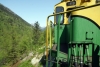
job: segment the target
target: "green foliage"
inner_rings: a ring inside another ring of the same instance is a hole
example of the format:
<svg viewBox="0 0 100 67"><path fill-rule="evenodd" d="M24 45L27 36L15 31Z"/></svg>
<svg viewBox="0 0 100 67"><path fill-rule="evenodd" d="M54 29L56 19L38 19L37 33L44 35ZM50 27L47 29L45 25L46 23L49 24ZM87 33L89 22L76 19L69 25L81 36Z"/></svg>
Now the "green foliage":
<svg viewBox="0 0 100 67"><path fill-rule="evenodd" d="M38 21L34 23L33 34L34 35L33 38L33 43L34 45L39 44L40 41L39 41L41 34L40 26L39 25Z"/></svg>
<svg viewBox="0 0 100 67"><path fill-rule="evenodd" d="M32 67L34 66L30 63L31 61L32 60L28 60L26 61L21 63L18 67Z"/></svg>
<svg viewBox="0 0 100 67"><path fill-rule="evenodd" d="M25 54L29 53L27 52L32 50L31 46L32 47L33 47L32 42L32 40L31 42L33 34L32 29L32 25L31 25L25 21L20 17L13 12L11 10L4 6L0 4L0 65L10 63L15 64L18 60L19 62L20 58L24 58L25 56Z"/></svg>
<svg viewBox="0 0 100 67"><path fill-rule="evenodd" d="M31 62L31 60L26 60L28 61L23 62L17 66L20 67L44 67L39 63L35 65L33 65L29 62Z"/></svg>
<svg viewBox="0 0 100 67"><path fill-rule="evenodd" d="M46 38L45 30L41 30L40 26L38 22L34 23L34 26L31 25L24 20L16 14L10 10L10 9L6 7L1 4L0 5L0 65L5 65L10 63L12 65L19 61L19 60L24 58L28 53L32 51L35 52L37 51L35 50L41 46L39 45L43 45L45 42L45 36ZM22 66L28 63L30 61L26 61L25 63L20 66L26 67L24 66ZM40 49L39 52L40 53L41 53ZM26 66L28 67L27 64ZM30 65L29 67L31 67Z"/></svg>

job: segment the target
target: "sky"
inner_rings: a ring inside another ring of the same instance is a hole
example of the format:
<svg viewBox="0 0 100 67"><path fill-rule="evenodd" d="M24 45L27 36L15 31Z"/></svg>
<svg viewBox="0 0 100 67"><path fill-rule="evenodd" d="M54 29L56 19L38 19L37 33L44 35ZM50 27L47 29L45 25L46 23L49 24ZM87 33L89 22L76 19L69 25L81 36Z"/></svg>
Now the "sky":
<svg viewBox="0 0 100 67"><path fill-rule="evenodd" d="M18 15L26 21L31 24L33 24L37 21L38 21L41 27L47 26L46 25L46 19L48 15L53 14L54 10L54 5L60 2L62 0L0 0L0 3L12 10L12 11ZM52 18L51 19L52 21Z"/></svg>

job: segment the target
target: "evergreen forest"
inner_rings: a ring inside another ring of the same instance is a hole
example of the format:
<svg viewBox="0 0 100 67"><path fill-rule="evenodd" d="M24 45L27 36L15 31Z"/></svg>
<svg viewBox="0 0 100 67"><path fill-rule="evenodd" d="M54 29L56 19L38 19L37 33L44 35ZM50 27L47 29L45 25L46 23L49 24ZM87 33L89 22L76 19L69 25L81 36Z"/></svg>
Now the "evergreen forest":
<svg viewBox="0 0 100 67"><path fill-rule="evenodd" d="M36 53L38 48L44 45L46 40L45 39L46 35L45 30L45 28L41 28L38 21L37 21L33 24L34 25L30 24L23 19L15 13L5 6L1 4L0 5L0 67L8 67L13 65L19 61L20 60L27 56L29 52L31 52Z"/></svg>

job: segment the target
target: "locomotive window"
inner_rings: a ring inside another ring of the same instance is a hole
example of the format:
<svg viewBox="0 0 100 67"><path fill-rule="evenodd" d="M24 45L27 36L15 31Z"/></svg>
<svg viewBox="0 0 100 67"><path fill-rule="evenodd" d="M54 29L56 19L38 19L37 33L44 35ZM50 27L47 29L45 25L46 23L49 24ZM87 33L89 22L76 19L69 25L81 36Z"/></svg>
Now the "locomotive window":
<svg viewBox="0 0 100 67"><path fill-rule="evenodd" d="M72 22L71 21L71 12L68 12L66 15L68 19L68 23ZM68 8L67 11L72 9L73 8Z"/></svg>
<svg viewBox="0 0 100 67"><path fill-rule="evenodd" d="M63 24L64 22L64 14L60 14L62 15L56 15L56 23L58 23L59 21L59 16L61 16L60 21L60 24ZM56 7L56 13L63 12L64 10L64 8L62 7Z"/></svg>
<svg viewBox="0 0 100 67"><path fill-rule="evenodd" d="M68 23L72 22L71 21L71 13L68 18Z"/></svg>
<svg viewBox="0 0 100 67"><path fill-rule="evenodd" d="M96 0L96 3L99 3L100 1L100 0Z"/></svg>
<svg viewBox="0 0 100 67"><path fill-rule="evenodd" d="M66 6L71 6L76 5L76 1L70 1L72 2L68 2L67 1Z"/></svg>

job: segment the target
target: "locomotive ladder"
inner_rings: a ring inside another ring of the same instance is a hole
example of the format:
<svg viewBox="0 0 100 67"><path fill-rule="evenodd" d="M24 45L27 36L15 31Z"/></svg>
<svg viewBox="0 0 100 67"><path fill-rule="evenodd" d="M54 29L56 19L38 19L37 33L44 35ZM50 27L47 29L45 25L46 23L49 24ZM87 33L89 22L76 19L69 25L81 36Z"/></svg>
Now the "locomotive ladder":
<svg viewBox="0 0 100 67"><path fill-rule="evenodd" d="M59 36L59 29L60 29L60 19L61 19L61 15L59 15L59 21L57 26L57 57L56 57L57 62L53 61L51 57L51 48L52 48L52 21L51 21L49 23L47 22L47 27L46 27L47 32L46 33L47 35L46 35L47 37L46 37L46 59L45 60L46 60L46 67L48 67L50 65L50 67L52 66L52 61L53 63L56 63L56 66L59 67L59 64L61 64L61 63L59 63L59 58L60 56L59 56L59 53L62 53L62 52L60 52L60 36ZM50 35L50 45L48 45L48 35ZM48 31L49 31L49 32ZM49 63L50 62L50 63ZM48 65L49 64L49 65Z"/></svg>
<svg viewBox="0 0 100 67"><path fill-rule="evenodd" d="M47 36L47 38L46 38L46 59L43 60L46 60L46 67L50 66L49 67L52 67L52 63L56 63L57 64L57 67L59 67L59 64L62 64L59 62L59 53L63 53L59 51L60 50L60 40L59 40L60 38L59 38L59 25L60 25L60 21L58 27L57 27L58 30L57 30L57 36L58 38L57 38L58 40L57 40L57 50L56 50L56 47L55 50L52 51L56 51L57 55L56 59L57 61L53 61L51 56L51 50L52 50L52 47L53 45L52 45L52 24L54 23L51 21L47 23L47 28L46 29L47 29L47 32L46 33L47 35L46 36ZM48 45L48 42L50 42L50 44ZM50 37L48 37L48 35L50 35ZM50 38L50 41L48 40ZM59 18L61 18L61 16ZM63 54L64 54L64 53Z"/></svg>
<svg viewBox="0 0 100 67"><path fill-rule="evenodd" d="M47 27L46 27L46 59L45 60L46 60L46 67L48 67L48 61L50 61L50 67L51 67L51 62L54 62L54 61L51 61L51 47L52 47L52 21L50 21L49 23L47 22ZM50 44L48 43L48 40L49 38L48 38L48 35L50 35L50 41L49 42L50 42ZM50 54L50 57L47 56ZM50 52L49 52L50 49ZM50 31L48 32L48 31ZM49 44L49 45L48 44ZM50 59L50 60L49 59Z"/></svg>

